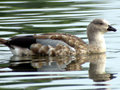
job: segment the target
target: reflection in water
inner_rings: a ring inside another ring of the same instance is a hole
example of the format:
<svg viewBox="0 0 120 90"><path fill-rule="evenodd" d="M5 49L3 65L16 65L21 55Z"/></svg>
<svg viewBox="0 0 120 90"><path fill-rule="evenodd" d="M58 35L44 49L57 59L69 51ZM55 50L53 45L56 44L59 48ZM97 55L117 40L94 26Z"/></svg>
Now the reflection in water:
<svg viewBox="0 0 120 90"><path fill-rule="evenodd" d="M10 64L11 62L10 67L11 69L12 67L13 71L25 71L24 69L25 67L26 71L29 71L31 68L34 71L66 71L67 69L67 65L71 64L75 59L74 57L66 57L68 56L60 57L39 57L39 58L35 56L35 57L33 56L29 57L25 56L23 57L17 56L13 56L12 58L11 56ZM29 68L26 67L29 66ZM19 67L21 69L18 69ZM34 70L32 68L36 69ZM21 67L22 65L22 69ZM17 66L18 68L16 68Z"/></svg>
<svg viewBox="0 0 120 90"><path fill-rule="evenodd" d="M89 78L93 79L95 81L107 81L112 79L116 77L113 76L113 74L106 73L105 70L106 56L106 54L99 54L95 55L89 58L92 59L88 62L90 62L89 74Z"/></svg>
<svg viewBox="0 0 120 90"><path fill-rule="evenodd" d="M24 56L26 57L15 56L11 57L10 64L9 68L10 67L13 71L71 71L82 70L82 64L87 63L85 62L90 62L89 73L89 78L93 79L95 81L106 81L110 80L114 78L113 74L106 73L105 70L106 54L102 53L104 54L97 54L82 56L71 57L67 56L51 57L38 57L40 58L32 56L30 57Z"/></svg>

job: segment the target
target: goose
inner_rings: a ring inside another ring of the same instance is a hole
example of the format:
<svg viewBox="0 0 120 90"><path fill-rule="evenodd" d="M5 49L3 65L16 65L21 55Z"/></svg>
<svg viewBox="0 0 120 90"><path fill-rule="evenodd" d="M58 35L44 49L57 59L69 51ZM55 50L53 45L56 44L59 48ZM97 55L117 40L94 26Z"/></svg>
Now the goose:
<svg viewBox="0 0 120 90"><path fill-rule="evenodd" d="M76 36L68 34L60 33L54 33L38 34L22 36L16 36L9 38L11 39L6 40L1 38L0 40L0 44L3 44L9 47L9 48L13 54L14 55L24 56L25 55L29 56L32 55L38 55L53 56L70 55L68 56L75 55L80 55L84 54L99 53L106 52L106 46L104 38L104 33L108 32L109 31L117 31L116 29L111 26L110 25L105 19L94 19L87 27L87 35L89 42L89 44L85 43L82 39Z"/></svg>

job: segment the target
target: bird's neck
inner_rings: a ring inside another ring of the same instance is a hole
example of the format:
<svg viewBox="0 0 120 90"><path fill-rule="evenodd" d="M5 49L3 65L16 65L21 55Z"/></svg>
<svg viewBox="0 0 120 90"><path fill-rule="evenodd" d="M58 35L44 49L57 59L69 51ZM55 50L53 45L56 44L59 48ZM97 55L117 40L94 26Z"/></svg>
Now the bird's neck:
<svg viewBox="0 0 120 90"><path fill-rule="evenodd" d="M89 52L98 53L107 51L106 50L106 46L104 38L104 35L100 33L96 33L88 36L89 42L88 49L89 47Z"/></svg>

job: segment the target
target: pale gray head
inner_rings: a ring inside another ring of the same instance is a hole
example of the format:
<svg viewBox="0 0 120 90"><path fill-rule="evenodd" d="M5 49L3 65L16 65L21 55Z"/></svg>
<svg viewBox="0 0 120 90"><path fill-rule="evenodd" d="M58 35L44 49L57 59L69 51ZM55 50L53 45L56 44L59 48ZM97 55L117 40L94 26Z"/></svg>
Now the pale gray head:
<svg viewBox="0 0 120 90"><path fill-rule="evenodd" d="M103 34L107 32L108 31L116 31L116 29L111 26L110 25L105 19L95 19L88 25L87 30L87 34L92 33L99 33Z"/></svg>
<svg viewBox="0 0 120 90"><path fill-rule="evenodd" d="M110 25L105 19L95 19L88 25L87 29L87 33L89 41L89 43L93 42L91 43L95 42L94 43L97 41L100 41L101 39L101 42L104 34L105 33L108 31L114 31L115 33L116 29L111 26Z"/></svg>
<svg viewBox="0 0 120 90"><path fill-rule="evenodd" d="M110 25L106 20L102 19L96 19L94 20L88 25L87 30L87 34L89 41L90 51L92 52L96 52L94 53L98 52L96 53L101 52L105 52L106 51L106 47L104 37L104 33L106 33L108 31L114 31L115 33L116 29L111 26ZM96 49L93 49L94 48Z"/></svg>

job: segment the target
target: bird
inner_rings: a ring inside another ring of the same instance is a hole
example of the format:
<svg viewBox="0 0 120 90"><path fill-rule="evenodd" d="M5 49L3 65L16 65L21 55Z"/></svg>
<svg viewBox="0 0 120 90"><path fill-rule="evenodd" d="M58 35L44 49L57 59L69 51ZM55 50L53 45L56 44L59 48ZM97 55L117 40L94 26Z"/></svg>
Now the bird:
<svg viewBox="0 0 120 90"><path fill-rule="evenodd" d="M38 55L45 56L60 56L69 55L67 56L76 55L80 55L96 53L101 53L106 52L106 46L104 38L104 34L107 32L112 31L118 31L113 27L104 19L94 19L94 20L90 22L90 23L87 27L87 32L88 42L89 40L88 44L85 42L80 38L74 35L63 33L53 33L37 34L22 36L14 36L10 38L7 40L0 38L0 44L2 44L6 45L10 49L13 54L13 55L24 56Z"/></svg>

